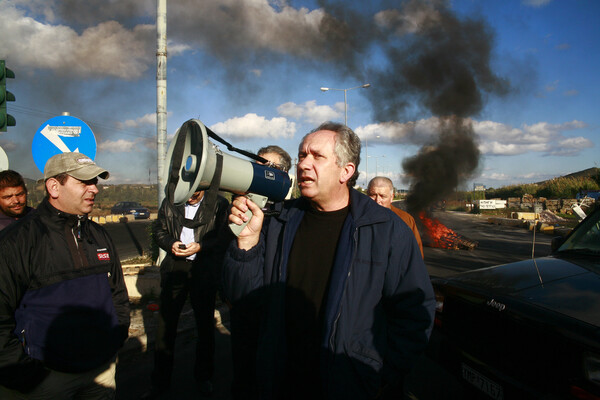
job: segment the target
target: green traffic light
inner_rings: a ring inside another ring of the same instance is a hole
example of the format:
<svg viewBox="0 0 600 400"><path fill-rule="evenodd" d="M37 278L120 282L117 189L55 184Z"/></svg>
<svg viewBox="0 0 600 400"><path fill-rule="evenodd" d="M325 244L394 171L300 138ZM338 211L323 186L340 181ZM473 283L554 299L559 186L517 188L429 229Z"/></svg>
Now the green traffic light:
<svg viewBox="0 0 600 400"><path fill-rule="evenodd" d="M6 65L5 60L0 60L0 132L6 132L8 126L15 126L16 122L15 118L11 115L7 113L7 102L16 100L14 95L10 92L6 90L6 79L9 78L14 79L15 75L13 71L7 68L6 69Z"/></svg>

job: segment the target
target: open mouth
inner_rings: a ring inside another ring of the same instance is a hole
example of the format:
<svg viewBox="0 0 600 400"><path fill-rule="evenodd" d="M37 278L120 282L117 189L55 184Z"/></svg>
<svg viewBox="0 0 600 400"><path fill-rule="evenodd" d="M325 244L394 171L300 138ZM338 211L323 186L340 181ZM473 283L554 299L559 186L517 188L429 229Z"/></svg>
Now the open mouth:
<svg viewBox="0 0 600 400"><path fill-rule="evenodd" d="M314 179L309 177L301 177L299 180L299 184L302 185L306 185L310 184L314 182Z"/></svg>

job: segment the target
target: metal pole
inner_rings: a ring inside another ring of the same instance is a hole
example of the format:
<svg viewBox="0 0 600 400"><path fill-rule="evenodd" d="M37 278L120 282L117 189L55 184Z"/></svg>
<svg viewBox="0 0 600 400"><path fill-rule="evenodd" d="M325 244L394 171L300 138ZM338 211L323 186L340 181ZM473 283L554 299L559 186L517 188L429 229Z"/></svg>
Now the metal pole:
<svg viewBox="0 0 600 400"><path fill-rule="evenodd" d="M157 11L157 74L156 78L157 82L157 106L156 110L157 118L157 167L158 189L158 206L160 207L165 196L164 189L166 183L163 178L164 174L167 146L166 147L167 125L167 83L166 78L167 68L167 46L166 23L167 25L166 15L167 9L166 4L167 0L157 0Z"/></svg>
<svg viewBox="0 0 600 400"><path fill-rule="evenodd" d="M345 125L348 126L347 121L347 89L344 89L344 95L345 113Z"/></svg>
<svg viewBox="0 0 600 400"><path fill-rule="evenodd" d="M368 140L366 134L365 135L365 144L366 162L366 172L365 189L368 185L368 147Z"/></svg>
<svg viewBox="0 0 600 400"><path fill-rule="evenodd" d="M348 102L347 101L347 91L350 90L360 88L367 88L371 86L369 83L359 86L343 89L335 88L321 87L320 90L325 92L331 90L343 91L344 93L345 118L345 125L348 126L347 117ZM365 136L365 142L366 164L366 185L368 185L368 141Z"/></svg>

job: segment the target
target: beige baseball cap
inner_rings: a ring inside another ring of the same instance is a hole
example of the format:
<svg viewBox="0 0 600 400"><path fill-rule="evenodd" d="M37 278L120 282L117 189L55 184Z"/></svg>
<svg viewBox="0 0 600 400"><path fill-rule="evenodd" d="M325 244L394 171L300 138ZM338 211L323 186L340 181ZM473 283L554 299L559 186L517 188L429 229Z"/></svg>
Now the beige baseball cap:
<svg viewBox="0 0 600 400"><path fill-rule="evenodd" d="M86 181L99 177L106 180L109 176L109 172L95 164L93 160L84 154L76 152L67 152L58 154L50 158L47 162L44 169L44 181L52 177L65 173L79 180Z"/></svg>

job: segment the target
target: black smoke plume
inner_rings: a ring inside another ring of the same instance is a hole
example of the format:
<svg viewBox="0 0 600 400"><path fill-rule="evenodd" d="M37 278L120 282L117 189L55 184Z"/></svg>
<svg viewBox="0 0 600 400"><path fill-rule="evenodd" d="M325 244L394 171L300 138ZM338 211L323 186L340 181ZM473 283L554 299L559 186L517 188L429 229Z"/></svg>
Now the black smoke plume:
<svg viewBox="0 0 600 400"><path fill-rule="evenodd" d="M402 163L404 170L410 173L411 179L410 192L406 200L407 211L415 213L436 202L442 200L462 182L469 178L478 165L480 153L477 144L476 136L469 121L458 117L450 117L448 118L440 119L439 134L436 142L422 147L416 156L405 159Z"/></svg>
<svg viewBox="0 0 600 400"><path fill-rule="evenodd" d="M459 185L471 177L478 167L480 154L477 145L477 138L467 117L477 115L482 109L488 95L506 95L510 90L510 83L492 72L491 61L494 39L493 33L483 20L470 18L460 19L446 7L446 2L432 1L411 1L404 4L403 15L421 15L419 22L410 32L389 43L386 49L387 60L390 64L380 71L374 71L372 90L369 94L376 119L380 121L399 120L406 118L414 118L420 114L428 114L438 117L440 122L436 141L425 146L415 155L402 163L410 188L407 204L409 211L416 212L449 195ZM407 31L406 19L387 18L387 28L396 31Z"/></svg>

